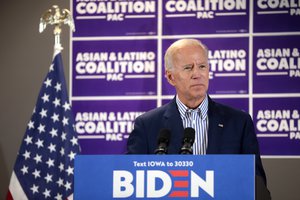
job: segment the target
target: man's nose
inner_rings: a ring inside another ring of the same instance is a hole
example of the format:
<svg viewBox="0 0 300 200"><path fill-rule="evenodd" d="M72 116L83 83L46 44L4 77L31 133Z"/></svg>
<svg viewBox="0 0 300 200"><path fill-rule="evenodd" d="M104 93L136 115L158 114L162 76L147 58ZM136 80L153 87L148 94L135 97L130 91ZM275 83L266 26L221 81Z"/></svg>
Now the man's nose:
<svg viewBox="0 0 300 200"><path fill-rule="evenodd" d="M201 71L202 71L200 67L198 66L196 62L194 62L193 65L194 66L192 72L193 72L192 75L193 73L193 78L197 78L201 76Z"/></svg>

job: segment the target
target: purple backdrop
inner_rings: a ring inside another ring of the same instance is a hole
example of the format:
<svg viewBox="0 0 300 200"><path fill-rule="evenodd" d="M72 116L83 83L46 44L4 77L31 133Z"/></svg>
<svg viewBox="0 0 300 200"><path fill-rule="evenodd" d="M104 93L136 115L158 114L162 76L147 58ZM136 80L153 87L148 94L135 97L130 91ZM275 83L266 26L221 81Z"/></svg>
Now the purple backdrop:
<svg viewBox="0 0 300 200"><path fill-rule="evenodd" d="M80 37L103 36L124 36L122 35L130 36L153 35L157 34L157 4L156 0L140 1L131 1L127 2L117 1L92 1L73 1L73 5L75 24L77 31L73 35L73 37Z"/></svg>
<svg viewBox="0 0 300 200"><path fill-rule="evenodd" d="M156 82L157 68L157 45L155 40L116 40L112 41L74 41L73 44L73 96L103 96L136 95L155 95L157 90Z"/></svg>
<svg viewBox="0 0 300 200"><path fill-rule="evenodd" d="M254 49L253 54L253 62L254 66L253 70L254 74L253 88L255 93L300 93L300 59L299 55L300 53L299 48L300 40L300 36L276 36L270 37L263 36L259 37L254 37L253 44ZM274 83L278 83L275 86Z"/></svg>
<svg viewBox="0 0 300 200"><path fill-rule="evenodd" d="M152 100L104 100L100 101L73 101L73 110L75 118L75 125L82 148L82 154L104 154L125 153L127 138L133 127L133 122L136 117L145 112L156 107L156 101Z"/></svg>
<svg viewBox="0 0 300 200"><path fill-rule="evenodd" d="M274 1L258 0L254 5L254 32L268 32L270 33L275 32L289 32L300 31L300 6L298 1Z"/></svg>
<svg viewBox="0 0 300 200"><path fill-rule="evenodd" d="M272 1L260 0L256 1L244 0L225 1L183 0L179 1L169 0L135 0L129 1L117 0L97 1L89 0L81 1L77 0L72 3L76 29L72 36L72 49L71 56L72 66L71 83L72 87L71 96L79 139L84 154L121 154L125 152L126 141L135 117L147 111L170 101L175 96L175 90L169 85L164 76L164 65L163 56L168 46L174 41L181 38L196 38L201 40L209 47L210 71L210 81L209 94L216 101L250 113L253 117L260 145L262 155L275 156L300 156L300 122L298 113L300 105L300 33L300 6L294 1Z"/></svg>
<svg viewBox="0 0 300 200"><path fill-rule="evenodd" d="M261 151L264 152L264 155L300 155L299 141L300 139L300 97L296 98L260 98L254 99L254 111L253 116L256 127L257 134L260 142L261 147Z"/></svg>
<svg viewBox="0 0 300 200"><path fill-rule="evenodd" d="M209 1L193 1L187 0L179 1L163 0L163 35L174 35L195 34L236 33L244 33L249 31L249 1L233 1L229 4L214 3ZM234 18L234 23L229 23L233 20Z"/></svg>

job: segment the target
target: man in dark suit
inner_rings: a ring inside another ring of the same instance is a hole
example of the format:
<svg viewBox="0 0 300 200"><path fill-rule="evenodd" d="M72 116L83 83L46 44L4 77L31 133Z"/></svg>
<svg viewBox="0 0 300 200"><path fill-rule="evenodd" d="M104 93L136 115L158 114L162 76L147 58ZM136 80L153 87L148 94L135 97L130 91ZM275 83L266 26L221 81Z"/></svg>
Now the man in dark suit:
<svg viewBox="0 0 300 200"><path fill-rule="evenodd" d="M249 114L215 102L209 97L207 93L209 82L209 73L208 50L206 46L199 41L194 39L183 39L175 42L167 49L165 56L165 74L169 83L175 87L177 94L173 100L167 104L145 113L136 119L134 129L130 135L128 142L127 149L129 154L154 154L157 144L158 135L161 129L169 129L171 133L171 137L168 149L168 154L178 154L182 145L184 128L191 127L195 129L195 142L193 146L193 154L254 154L256 157L256 175L260 177L266 184L266 178L260 157L259 147L254 128L253 122Z"/></svg>

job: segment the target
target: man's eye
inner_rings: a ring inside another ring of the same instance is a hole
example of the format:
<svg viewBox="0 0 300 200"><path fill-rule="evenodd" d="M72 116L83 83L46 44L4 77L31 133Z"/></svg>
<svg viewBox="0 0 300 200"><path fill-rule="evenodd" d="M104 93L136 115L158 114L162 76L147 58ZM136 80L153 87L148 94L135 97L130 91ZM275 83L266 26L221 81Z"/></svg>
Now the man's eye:
<svg viewBox="0 0 300 200"><path fill-rule="evenodd" d="M182 69L187 70L192 70L192 66L184 66L184 68Z"/></svg>
<svg viewBox="0 0 300 200"><path fill-rule="evenodd" d="M198 65L199 68L204 69L208 67L205 65Z"/></svg>

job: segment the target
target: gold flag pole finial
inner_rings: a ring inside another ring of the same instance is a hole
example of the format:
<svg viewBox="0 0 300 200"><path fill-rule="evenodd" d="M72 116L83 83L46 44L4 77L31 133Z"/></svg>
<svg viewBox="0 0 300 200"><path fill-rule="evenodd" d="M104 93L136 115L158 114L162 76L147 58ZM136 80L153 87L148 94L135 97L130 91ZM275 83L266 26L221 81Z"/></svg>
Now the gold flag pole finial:
<svg viewBox="0 0 300 200"><path fill-rule="evenodd" d="M42 33L45 29L47 25L47 24L54 25L55 44L54 48L58 50L62 50L63 48L60 42L61 26L62 23L69 25L71 30L74 32L75 31L75 27L73 18L70 11L66 9L63 9L61 13L60 10L60 9L57 5L53 5L52 8L51 8L44 12L40 19L39 30L40 33Z"/></svg>

